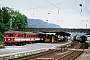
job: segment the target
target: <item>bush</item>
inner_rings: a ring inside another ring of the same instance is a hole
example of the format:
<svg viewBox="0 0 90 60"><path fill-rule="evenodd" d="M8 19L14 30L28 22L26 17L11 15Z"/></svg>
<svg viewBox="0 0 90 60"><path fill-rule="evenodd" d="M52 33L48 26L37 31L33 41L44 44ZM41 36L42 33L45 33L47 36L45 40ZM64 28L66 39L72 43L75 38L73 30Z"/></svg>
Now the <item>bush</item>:
<svg viewBox="0 0 90 60"><path fill-rule="evenodd" d="M5 49L5 46L1 45L0 44L0 49Z"/></svg>

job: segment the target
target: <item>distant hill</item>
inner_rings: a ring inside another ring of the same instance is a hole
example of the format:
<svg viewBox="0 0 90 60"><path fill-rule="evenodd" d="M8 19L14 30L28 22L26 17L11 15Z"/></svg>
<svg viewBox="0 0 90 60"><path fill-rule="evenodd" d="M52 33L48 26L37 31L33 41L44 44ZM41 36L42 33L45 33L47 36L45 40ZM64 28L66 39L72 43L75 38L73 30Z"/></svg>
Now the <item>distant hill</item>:
<svg viewBox="0 0 90 60"><path fill-rule="evenodd" d="M29 27L38 28L62 28L60 26L52 23L48 23L43 21L44 20L36 19L28 19L28 23Z"/></svg>

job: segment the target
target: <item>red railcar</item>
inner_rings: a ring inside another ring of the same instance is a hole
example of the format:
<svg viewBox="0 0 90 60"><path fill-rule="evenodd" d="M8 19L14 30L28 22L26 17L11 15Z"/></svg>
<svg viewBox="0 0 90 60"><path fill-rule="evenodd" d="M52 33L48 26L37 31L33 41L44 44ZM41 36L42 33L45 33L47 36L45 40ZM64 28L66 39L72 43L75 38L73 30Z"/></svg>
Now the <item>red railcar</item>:
<svg viewBox="0 0 90 60"><path fill-rule="evenodd" d="M39 41L43 39L39 36L41 35L37 33L26 32L18 31L6 31L4 34L4 44L7 45L13 45L11 44L18 45L26 45L24 44L29 43L39 42L41 42Z"/></svg>

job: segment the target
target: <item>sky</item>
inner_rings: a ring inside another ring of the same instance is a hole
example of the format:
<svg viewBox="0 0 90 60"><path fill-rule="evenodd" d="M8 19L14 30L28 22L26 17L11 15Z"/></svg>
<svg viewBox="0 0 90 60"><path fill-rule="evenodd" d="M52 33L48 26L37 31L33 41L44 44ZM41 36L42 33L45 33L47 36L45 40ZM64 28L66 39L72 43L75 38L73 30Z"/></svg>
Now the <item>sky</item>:
<svg viewBox="0 0 90 60"><path fill-rule="evenodd" d="M44 21L49 23L53 23L58 25L62 27L63 28L86 28L87 25L87 28L90 28L90 6L89 8L90 4L90 0L0 0L0 7L9 7L15 10L19 10L22 14L25 14L28 18L35 19L40 19ZM79 5L81 4L82 6Z"/></svg>

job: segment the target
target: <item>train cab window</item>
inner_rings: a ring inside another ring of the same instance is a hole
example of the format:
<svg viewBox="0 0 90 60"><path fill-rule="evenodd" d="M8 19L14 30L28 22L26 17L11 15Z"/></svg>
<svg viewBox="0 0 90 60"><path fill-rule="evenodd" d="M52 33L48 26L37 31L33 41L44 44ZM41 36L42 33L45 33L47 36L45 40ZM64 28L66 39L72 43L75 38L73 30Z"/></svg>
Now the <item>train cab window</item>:
<svg viewBox="0 0 90 60"><path fill-rule="evenodd" d="M6 37L9 37L9 34L6 34Z"/></svg>
<svg viewBox="0 0 90 60"><path fill-rule="evenodd" d="M13 34L6 34L6 37L13 37Z"/></svg>

